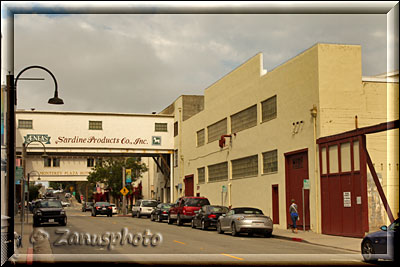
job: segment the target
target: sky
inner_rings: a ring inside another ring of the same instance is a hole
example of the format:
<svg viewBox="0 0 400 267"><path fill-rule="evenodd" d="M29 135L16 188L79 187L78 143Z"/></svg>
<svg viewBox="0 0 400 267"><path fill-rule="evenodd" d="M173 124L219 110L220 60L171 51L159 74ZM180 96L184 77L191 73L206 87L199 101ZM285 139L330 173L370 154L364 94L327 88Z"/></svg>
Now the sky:
<svg viewBox="0 0 400 267"><path fill-rule="evenodd" d="M309 48L318 43L326 43L362 45L362 72L365 77L387 72L387 18L385 14L124 14L64 14L19 14L14 16L14 70L15 76L27 66L38 65L45 67L51 71L57 79L59 94L65 104L61 106L48 105L47 100L53 95L54 83L50 75L44 71L33 69L25 72L21 77L45 78L45 81L18 81L18 109L24 109L97 112L140 113L160 112L181 95L203 95L205 89L258 53L263 53L264 69L270 71Z"/></svg>

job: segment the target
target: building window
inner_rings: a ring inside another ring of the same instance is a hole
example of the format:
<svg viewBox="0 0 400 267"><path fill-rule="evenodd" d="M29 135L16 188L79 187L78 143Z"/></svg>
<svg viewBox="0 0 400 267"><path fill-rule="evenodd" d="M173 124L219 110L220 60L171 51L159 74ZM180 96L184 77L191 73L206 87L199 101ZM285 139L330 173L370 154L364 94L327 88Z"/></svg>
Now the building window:
<svg viewBox="0 0 400 267"><path fill-rule="evenodd" d="M44 167L51 167L51 165L52 159L50 158L44 158Z"/></svg>
<svg viewBox="0 0 400 267"><path fill-rule="evenodd" d="M257 105L255 105L231 116L231 132L234 133L250 128L257 125Z"/></svg>
<svg viewBox="0 0 400 267"><path fill-rule="evenodd" d="M53 167L60 167L60 158L53 158Z"/></svg>
<svg viewBox="0 0 400 267"><path fill-rule="evenodd" d="M226 134L227 132L227 120L226 118L222 120L207 127L208 135L208 143L212 142L216 140L219 140L221 136Z"/></svg>
<svg viewBox="0 0 400 267"><path fill-rule="evenodd" d="M276 95L262 102L262 122L268 121L273 119L277 117L277 99Z"/></svg>
<svg viewBox="0 0 400 267"><path fill-rule="evenodd" d="M92 158L88 158L87 161L87 167L94 167L94 162L96 161Z"/></svg>
<svg viewBox="0 0 400 267"><path fill-rule="evenodd" d="M197 169L198 175L198 183L200 184L205 183L205 167L201 167L203 168L199 168Z"/></svg>
<svg viewBox="0 0 400 267"><path fill-rule="evenodd" d="M276 172L278 171L278 165L277 150L273 150L268 152L262 153L263 159L263 172L264 174Z"/></svg>
<svg viewBox="0 0 400 267"><path fill-rule="evenodd" d="M155 132L167 132L167 123L155 123Z"/></svg>
<svg viewBox="0 0 400 267"><path fill-rule="evenodd" d="M18 128L21 129L33 129L33 121L31 120L18 120Z"/></svg>
<svg viewBox="0 0 400 267"><path fill-rule="evenodd" d="M174 150L173 158L174 160L174 167L177 167L178 165L178 150Z"/></svg>
<svg viewBox="0 0 400 267"><path fill-rule="evenodd" d="M102 130L102 121L89 121L89 130Z"/></svg>
<svg viewBox="0 0 400 267"><path fill-rule="evenodd" d="M208 166L208 181L211 182L220 181L224 181L228 180L228 163L226 162Z"/></svg>
<svg viewBox="0 0 400 267"><path fill-rule="evenodd" d="M197 132L197 146L199 147L204 145L205 143L205 129L203 129Z"/></svg>
<svg viewBox="0 0 400 267"><path fill-rule="evenodd" d="M232 179L236 179L241 178L252 176L257 176L258 174L258 155L254 155L254 156L247 157L235 160L232 160Z"/></svg>
<svg viewBox="0 0 400 267"><path fill-rule="evenodd" d="M178 135L178 123L177 120L174 124L174 137Z"/></svg>
<svg viewBox="0 0 400 267"><path fill-rule="evenodd" d="M44 161L44 167L60 167L60 158L45 158Z"/></svg>

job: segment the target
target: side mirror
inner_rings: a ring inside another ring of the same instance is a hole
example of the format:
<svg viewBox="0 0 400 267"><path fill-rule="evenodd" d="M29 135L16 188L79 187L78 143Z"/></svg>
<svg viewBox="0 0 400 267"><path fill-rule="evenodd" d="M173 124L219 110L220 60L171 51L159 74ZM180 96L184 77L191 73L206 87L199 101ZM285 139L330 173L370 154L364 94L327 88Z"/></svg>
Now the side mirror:
<svg viewBox="0 0 400 267"><path fill-rule="evenodd" d="M387 226L382 226L379 228L383 231L387 231Z"/></svg>

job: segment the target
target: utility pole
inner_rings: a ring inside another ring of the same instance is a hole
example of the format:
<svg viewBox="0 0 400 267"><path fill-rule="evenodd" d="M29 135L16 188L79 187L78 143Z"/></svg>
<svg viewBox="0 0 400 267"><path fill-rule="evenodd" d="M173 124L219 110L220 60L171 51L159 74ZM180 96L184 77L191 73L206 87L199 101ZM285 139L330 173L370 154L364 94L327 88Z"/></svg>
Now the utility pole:
<svg viewBox="0 0 400 267"><path fill-rule="evenodd" d="M123 215L126 215L127 214L126 207L126 197L127 196L123 195L123 199L122 204ZM125 180L126 172L125 167L122 167L122 188L125 188Z"/></svg>

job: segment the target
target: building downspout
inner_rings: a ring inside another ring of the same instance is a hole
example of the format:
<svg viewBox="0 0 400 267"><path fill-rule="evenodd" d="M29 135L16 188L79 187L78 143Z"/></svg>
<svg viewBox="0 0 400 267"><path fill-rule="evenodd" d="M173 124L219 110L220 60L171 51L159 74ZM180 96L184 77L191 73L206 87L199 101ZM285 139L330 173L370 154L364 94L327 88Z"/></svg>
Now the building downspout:
<svg viewBox="0 0 400 267"><path fill-rule="evenodd" d="M313 107L310 111L313 119L313 131L314 159L314 168L315 188L315 205L316 225L316 233L321 233L320 226L320 218L319 197L319 182L318 161L318 146L316 140L317 142L317 109L316 105L313 105Z"/></svg>
<svg viewBox="0 0 400 267"><path fill-rule="evenodd" d="M178 150L179 160L179 164L178 164L180 172L179 175L179 182L183 182L182 183L183 186L184 168L184 157L182 151L182 107L178 108L179 114L178 133ZM181 196L179 192L179 187L178 190L178 195ZM183 190L182 192L184 192ZM183 99L182 100L183 102Z"/></svg>
<svg viewBox="0 0 400 267"><path fill-rule="evenodd" d="M231 197L231 188L232 184L230 183L228 183L228 207L231 207L232 206Z"/></svg>

